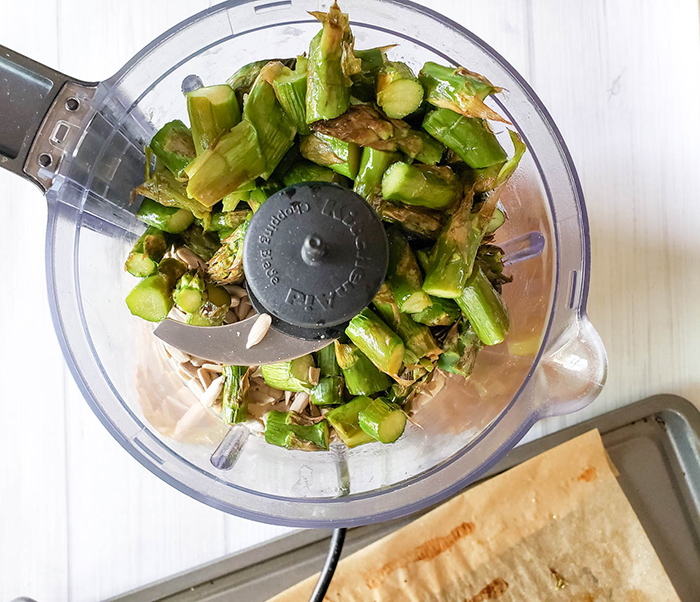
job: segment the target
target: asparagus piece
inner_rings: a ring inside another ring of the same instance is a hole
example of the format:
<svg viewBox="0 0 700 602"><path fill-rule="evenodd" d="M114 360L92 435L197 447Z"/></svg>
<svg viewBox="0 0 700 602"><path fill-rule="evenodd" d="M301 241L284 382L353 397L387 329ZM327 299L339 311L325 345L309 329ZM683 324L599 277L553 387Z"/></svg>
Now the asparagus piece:
<svg viewBox="0 0 700 602"><path fill-rule="evenodd" d="M202 87L187 94L187 108L190 121L195 149L198 156L208 149L214 146L220 137L231 130L241 119L241 111L233 89L227 85L216 85L207 87Z"/></svg>
<svg viewBox="0 0 700 602"><path fill-rule="evenodd" d="M331 343L316 353L316 362L322 377L333 376L342 376L342 372L336 357L335 345Z"/></svg>
<svg viewBox="0 0 700 602"><path fill-rule="evenodd" d="M262 375L265 381L269 386L286 391L299 392L304 391L309 392L314 386L311 381L310 370L314 368L314 361L312 355L306 355L299 358L284 362L269 364L262 366Z"/></svg>
<svg viewBox="0 0 700 602"><path fill-rule="evenodd" d="M362 410L358 413L358 420L360 428L374 439L386 444L395 442L401 435L404 431L407 418L403 410L397 405L388 401L385 398L379 397L374 399Z"/></svg>
<svg viewBox="0 0 700 602"><path fill-rule="evenodd" d="M381 192L381 187L382 177L391 164L399 160L399 154L377 150L370 147L364 147L362 151L361 159L353 190L367 201L376 210L380 210L383 204Z"/></svg>
<svg viewBox="0 0 700 602"><path fill-rule="evenodd" d="M243 241L253 212L248 212L246 219L229 237L224 240L222 245L219 249L209 261L207 265L207 272L212 281L219 284L236 284L241 282L243 278Z"/></svg>
<svg viewBox="0 0 700 602"><path fill-rule="evenodd" d="M308 62L305 56L298 56L294 70L282 66L275 75L271 82L278 100L284 111L294 123L299 134L307 135L311 132L306 120L307 69Z"/></svg>
<svg viewBox="0 0 700 602"><path fill-rule="evenodd" d="M208 231L217 232L221 232L225 230L234 230L244 222L249 212L246 210L235 210L230 211L223 211L212 214L211 220Z"/></svg>
<svg viewBox="0 0 700 602"><path fill-rule="evenodd" d="M343 396L344 386L344 380L342 376L325 376L320 379L318 384L311 390L311 404L322 406L343 404L344 400Z"/></svg>
<svg viewBox="0 0 700 602"><path fill-rule="evenodd" d="M220 246L219 241L216 235L204 232L201 226L193 224L181 234L185 245L189 249L203 260L208 262Z"/></svg>
<svg viewBox="0 0 700 602"><path fill-rule="evenodd" d="M225 377L222 397L222 415L225 422L229 424L233 424L244 422L247 418L249 379L249 368L246 366L224 365L222 369L222 373Z"/></svg>
<svg viewBox="0 0 700 602"><path fill-rule="evenodd" d="M400 311L404 313L415 313L423 310L431 304L430 298L422 289L422 276L416 259L407 241L397 226L391 226L387 232L389 248L389 258L387 274L387 280Z"/></svg>
<svg viewBox="0 0 700 602"><path fill-rule="evenodd" d="M477 354L482 345L477 334L474 331L469 324L463 324L459 323L452 326L445 339L443 347L443 352L438 361L438 367L444 371L460 375L466 378L471 375L475 365Z"/></svg>
<svg viewBox="0 0 700 602"><path fill-rule="evenodd" d="M164 259L158 266L157 272L147 277L137 284L127 296L126 301L128 307L132 314L152 322L158 322L164 320L174 303L172 294L177 281L186 271L185 265L174 259Z"/></svg>
<svg viewBox="0 0 700 602"><path fill-rule="evenodd" d="M386 62L377 75L377 102L389 118L401 119L417 110L423 102L424 88L407 65L401 62Z"/></svg>
<svg viewBox="0 0 700 602"><path fill-rule="evenodd" d="M472 327L482 342L487 345L496 345L504 340L509 327L509 320L507 311L500 296L486 276L480 266L477 265L467 282L461 295L456 301L462 311L469 320Z"/></svg>
<svg viewBox="0 0 700 602"><path fill-rule="evenodd" d="M452 299L448 299L437 297L431 297L432 305L420 312L411 314L411 318L416 322L422 324L432 327L437 326L447 326L452 324L460 318L461 312L458 306Z"/></svg>
<svg viewBox="0 0 700 602"><path fill-rule="evenodd" d="M294 66L295 59L270 59L266 60L261 60L252 62L245 65L239 69L227 80L226 84L232 88L236 94L239 106L243 106L244 95L249 93L264 66L271 62L281 62L283 66L290 67Z"/></svg>
<svg viewBox="0 0 700 602"><path fill-rule="evenodd" d="M315 133L301 139L300 147L301 154L307 159L319 165L327 167L342 175L353 179L357 176L361 155L361 150L356 144L343 141L328 135Z"/></svg>
<svg viewBox="0 0 700 602"><path fill-rule="evenodd" d="M268 413L266 422L265 439L267 443L287 448L287 449L307 451L327 450L329 446L329 430L327 420L322 420L315 424L306 423L303 417L294 412L282 412L274 410Z"/></svg>
<svg viewBox="0 0 700 602"><path fill-rule="evenodd" d="M166 169L157 167L155 172L143 183L132 192L133 197L141 195L167 207L174 207L190 211L197 219L208 219L210 212L210 207L201 203L197 200L189 197L184 183L178 180L173 173ZM191 162L184 171L188 170L196 160Z"/></svg>
<svg viewBox="0 0 700 602"><path fill-rule="evenodd" d="M373 437L362 430L359 421L359 416L360 412L367 408L373 400L365 396L359 396L346 403L328 412L325 417L334 429L342 441L350 448L374 441Z"/></svg>
<svg viewBox="0 0 700 602"><path fill-rule="evenodd" d="M469 174L469 179L473 181L474 190L476 194L486 193L491 191L497 186L497 178L500 171L505 163L505 161L485 168L472 170Z"/></svg>
<svg viewBox="0 0 700 602"><path fill-rule="evenodd" d="M370 309L366 308L351 320L345 331L350 340L362 351L378 369L392 376L397 375L402 364L405 351L405 347L400 337L392 330Z"/></svg>
<svg viewBox="0 0 700 602"><path fill-rule="evenodd" d="M472 168L484 168L501 163L507 159L507 155L486 123L483 119L466 117L448 109L440 108L428 113L423 121L423 128L431 135L452 150Z"/></svg>
<svg viewBox="0 0 700 602"><path fill-rule="evenodd" d="M420 81L425 89L427 101L437 107L448 109L471 118L481 118L509 123L484 103L484 99L491 94L498 93L501 89L492 85L485 77L461 67L455 68L442 66L432 62L426 62L419 74Z"/></svg>
<svg viewBox="0 0 700 602"><path fill-rule="evenodd" d="M421 144L409 145L404 145L403 150L410 158L425 164L431 165L435 165L440 162L445 151L445 146L440 142L425 132L421 131L411 130L410 137L417 138Z"/></svg>
<svg viewBox="0 0 700 602"><path fill-rule="evenodd" d="M383 220L399 226L406 232L433 240L437 238L445 223L446 217L443 213L439 211L417 206L398 205L391 203L385 203L380 210L380 214Z"/></svg>
<svg viewBox="0 0 700 602"><path fill-rule="evenodd" d="M506 216L504 212L500 208L495 208L491 218L485 229L485 236L490 236L499 228L505 223Z"/></svg>
<svg viewBox="0 0 700 602"><path fill-rule="evenodd" d="M308 123L326 119L333 119L346 111L349 105L352 76L361 71L361 60L356 58L353 53L353 37L350 29L348 15L341 12L335 1L328 13L312 12L311 14L323 23L323 28L311 41L309 50L308 67L308 79L306 99L306 119Z"/></svg>
<svg viewBox="0 0 700 602"><path fill-rule="evenodd" d="M405 313L401 313L394 297L389 287L385 283L373 299L373 304L385 322L391 326L403 340L405 346L404 363L408 365L415 365L424 357L434 360L440 355L441 351L427 326L418 323Z"/></svg>
<svg viewBox="0 0 700 602"><path fill-rule="evenodd" d="M149 226L135 244L129 254L125 263L125 268L131 275L142 278L150 275L156 271L158 265L167 249L168 243L164 233L159 229Z"/></svg>
<svg viewBox="0 0 700 602"><path fill-rule="evenodd" d="M230 306L231 298L228 292L223 287L207 284L206 289L206 296L207 300L193 313L187 315L187 323L196 326L218 326L222 324L228 312Z"/></svg>
<svg viewBox="0 0 700 602"><path fill-rule="evenodd" d="M507 283L512 281L512 277L504 275L504 252L500 247L490 244L482 244L479 249L476 260L481 267L484 273L496 290L500 293L503 284Z"/></svg>
<svg viewBox="0 0 700 602"><path fill-rule="evenodd" d="M393 46L387 46L363 50L354 50L354 54L361 62L360 72L356 74L352 77L353 83L351 90L351 95L364 102L370 102L375 100L376 79L379 72L386 60L385 55L385 51Z"/></svg>
<svg viewBox="0 0 700 602"><path fill-rule="evenodd" d="M184 169L195 156L195 148L191 132L181 120L174 120L164 125L154 136L151 141L150 146L153 153L176 177L182 177Z"/></svg>
<svg viewBox="0 0 700 602"><path fill-rule="evenodd" d="M270 181L269 182L250 191L250 195L248 200L248 204L254 213L272 194L273 194L281 189L281 185L276 182Z"/></svg>
<svg viewBox="0 0 700 602"><path fill-rule="evenodd" d="M177 305L184 311L188 313L195 313L208 299L206 284L202 275L196 271L192 270L181 277L176 286L174 293L174 298Z"/></svg>
<svg viewBox="0 0 700 602"><path fill-rule="evenodd" d="M180 233L190 226L194 220L194 216L191 211L174 207L167 207L148 198L145 198L135 216L143 222L152 227L167 233Z"/></svg>
<svg viewBox="0 0 700 602"><path fill-rule="evenodd" d="M441 210L449 209L457 200L461 186L459 180L451 169L447 166L431 166L399 162L389 166L382 179L382 195L384 199Z"/></svg>
<svg viewBox="0 0 700 602"><path fill-rule="evenodd" d="M343 373L347 390L352 395L370 395L387 389L391 384L391 379L377 368L354 344L342 344L335 341L335 351L338 363Z"/></svg>
<svg viewBox="0 0 700 602"><path fill-rule="evenodd" d="M329 182L342 183L344 179L341 175L328 168L304 159L301 159L285 173L283 180L285 186L289 186L300 183L309 182Z"/></svg>

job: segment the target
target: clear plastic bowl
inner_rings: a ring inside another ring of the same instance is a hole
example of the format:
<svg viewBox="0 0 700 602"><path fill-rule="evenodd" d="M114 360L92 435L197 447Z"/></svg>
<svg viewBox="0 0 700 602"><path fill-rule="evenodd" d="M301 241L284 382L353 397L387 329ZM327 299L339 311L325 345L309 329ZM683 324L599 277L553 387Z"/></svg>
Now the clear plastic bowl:
<svg viewBox="0 0 700 602"><path fill-rule="evenodd" d="M209 459L227 429L215 414L199 405L156 352L149 326L129 314L123 299L135 281L122 269L125 254L144 227L134 217L129 193L143 178L143 146L157 129L172 118L187 119L180 86L186 75L198 74L207 85L222 82L241 65L256 59L293 56L304 51L319 25L306 11L320 9L316 0L230 2L216 6L185 21L150 44L113 77L101 83L92 99L84 133L62 165L47 195L50 211L47 239L48 282L55 325L68 363L91 408L120 444L153 473L185 493L218 509L251 519L291 526L315 527L350 526L394 518L438 502L475 480L506 453L540 417L577 411L597 397L606 377L606 357L601 341L585 316L590 263L588 226L582 193L571 158L555 125L530 87L503 58L466 29L426 8L398 0L355 0L348 5L358 49L399 43L390 54L417 69L427 60L464 66L481 73L507 91L493 101L523 137L530 149L503 199L509 218L496 239L507 251L514 282L503 289L513 322L506 343L482 350L475 373L468 382L453 380L414 416L423 429L411 425L395 445L372 444L349 450L339 448L327 453L290 452L250 436L233 470L216 470ZM503 131L499 132L505 148L512 148Z"/></svg>

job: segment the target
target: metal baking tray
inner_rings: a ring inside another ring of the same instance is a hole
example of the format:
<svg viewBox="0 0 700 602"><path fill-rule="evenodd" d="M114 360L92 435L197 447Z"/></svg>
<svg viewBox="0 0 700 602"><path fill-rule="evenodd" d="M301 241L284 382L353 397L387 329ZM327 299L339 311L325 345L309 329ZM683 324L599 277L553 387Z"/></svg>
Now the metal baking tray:
<svg viewBox="0 0 700 602"><path fill-rule="evenodd" d="M610 457L620 473L619 481L645 529L682 601L696 602L700 601L700 411L684 398L670 395L657 395L521 446L509 453L485 478L502 472L590 429L598 428ZM262 602L321 569L327 551L330 531L300 530L113 599L122 602L149 602L153 601L186 602L202 601L213 602ZM419 515L415 514L398 520L348 530L343 552L346 556L405 525Z"/></svg>

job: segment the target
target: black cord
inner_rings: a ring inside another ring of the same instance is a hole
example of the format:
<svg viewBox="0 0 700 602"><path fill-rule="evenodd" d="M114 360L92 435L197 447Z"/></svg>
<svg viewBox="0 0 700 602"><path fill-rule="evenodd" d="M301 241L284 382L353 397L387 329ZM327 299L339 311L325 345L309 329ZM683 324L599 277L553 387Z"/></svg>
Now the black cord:
<svg viewBox="0 0 700 602"><path fill-rule="evenodd" d="M342 551L346 532L346 528L340 528L334 530L332 535L328 552L323 568L310 598L308 602L322 602L325 595L331 582Z"/></svg>

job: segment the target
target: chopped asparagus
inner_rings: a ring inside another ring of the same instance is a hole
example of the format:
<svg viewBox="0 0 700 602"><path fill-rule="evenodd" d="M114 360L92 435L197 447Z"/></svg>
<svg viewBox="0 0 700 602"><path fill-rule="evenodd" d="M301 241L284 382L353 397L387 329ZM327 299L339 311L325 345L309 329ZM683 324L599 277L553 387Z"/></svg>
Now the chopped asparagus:
<svg viewBox="0 0 700 602"><path fill-rule="evenodd" d="M471 170L471 171L468 175L469 179L473 181L474 190L476 194L486 193L491 191L497 186L497 177L506 161L484 168Z"/></svg>
<svg viewBox="0 0 700 602"><path fill-rule="evenodd" d="M361 196L376 210L380 210L383 204L382 200L381 187L382 177L391 164L399 160L399 155L395 153L378 150L366 146L362 151L361 159L357 176L355 179L354 191Z"/></svg>
<svg viewBox="0 0 700 602"><path fill-rule="evenodd" d="M423 101L424 93L423 87L411 70L404 62L386 62L377 75L377 102L389 118L401 119L417 110Z"/></svg>
<svg viewBox="0 0 700 602"><path fill-rule="evenodd" d="M270 181L265 184L256 188L250 192L249 198L247 202L250 207L254 212L273 194L281 189L281 185L276 182Z"/></svg>
<svg viewBox="0 0 700 602"><path fill-rule="evenodd" d="M132 275L138 277L146 277L154 273L168 246L168 242L164 233L159 229L149 226L135 244L129 254L125 263L125 269Z"/></svg>
<svg viewBox="0 0 700 602"><path fill-rule="evenodd" d="M361 67L360 72L352 76L353 83L351 90L351 95L361 101L366 102L374 101L375 97L376 79L379 71L386 61L385 52L391 46L360 50L354 50L354 54L361 62Z"/></svg>
<svg viewBox="0 0 700 602"><path fill-rule="evenodd" d="M334 429L342 441L350 448L374 441L374 437L364 432L360 426L359 419L359 414L372 403L372 399L365 396L359 396L346 403L328 412L325 417Z"/></svg>
<svg viewBox="0 0 700 602"><path fill-rule="evenodd" d="M433 240L437 238L445 223L446 219L445 214L439 211L417 206L399 205L388 202L381 207L380 214L383 220L401 227L405 232Z"/></svg>
<svg viewBox="0 0 700 602"><path fill-rule="evenodd" d="M434 166L397 162L389 167L382 178L382 195L384 199L441 210L449 209L455 202L459 195L461 187L459 180L451 169L447 166Z"/></svg>
<svg viewBox="0 0 700 602"><path fill-rule="evenodd" d="M499 208L495 208L491 219L485 229L485 235L487 236L491 235L499 228L505 223L506 216L504 212Z"/></svg>
<svg viewBox="0 0 700 602"><path fill-rule="evenodd" d="M224 288L211 285L207 285L207 293L208 301L204 302L196 312L187 315L187 323L191 325L208 327L215 326L220 326L224 321L229 309L230 301L230 297Z"/></svg>
<svg viewBox="0 0 700 602"><path fill-rule="evenodd" d="M269 364L262 366L262 375L265 381L270 386L282 390L296 392L304 391L309 392L314 387L310 373L310 369L314 368L314 361L312 355L306 355L296 359L284 362Z"/></svg>
<svg viewBox="0 0 700 602"><path fill-rule="evenodd" d="M266 422L265 439L267 443L287 448L286 449L308 451L327 450L329 446L329 430L327 420L322 420L314 424L310 424L301 416L294 412L282 412L274 410L268 413Z"/></svg>
<svg viewBox="0 0 700 602"><path fill-rule="evenodd" d="M411 318L416 322L432 327L437 326L447 326L452 324L461 317L461 312L458 306L452 299L448 299L437 297L431 297L432 305L420 312L411 314Z"/></svg>
<svg viewBox="0 0 700 602"><path fill-rule="evenodd" d="M249 368L246 366L224 365L222 369L222 373L225 377L222 398L222 415L225 422L229 424L233 424L244 422L247 418L249 379Z"/></svg>
<svg viewBox="0 0 700 602"><path fill-rule="evenodd" d="M342 376L327 376L321 378L311 391L311 404L322 406L342 404L344 400L343 396L344 388L344 380Z"/></svg>
<svg viewBox="0 0 700 602"><path fill-rule="evenodd" d="M440 162L445 151L445 146L440 142L425 132L421 131L411 130L410 136L420 141L420 144L417 143L409 145L404 145L403 151L412 159L428 165L435 165Z"/></svg>
<svg viewBox="0 0 700 602"><path fill-rule="evenodd" d="M214 146L220 137L231 130L241 119L241 110L233 90L227 85L216 85L200 88L187 94L187 108L192 131L192 136L197 155L201 155L206 150Z"/></svg>
<svg viewBox="0 0 700 602"><path fill-rule="evenodd" d="M389 258L387 274L387 280L400 311L406 313L414 313L422 311L431 304L428 294L422 290L423 279L416 259L407 241L397 226L391 226L387 232L389 247Z"/></svg>
<svg viewBox="0 0 700 602"><path fill-rule="evenodd" d="M248 212L246 219L230 236L223 241L222 245L209 261L207 265L207 272L212 281L219 284L236 284L242 281L243 277L243 241L253 212Z"/></svg>
<svg viewBox="0 0 700 602"><path fill-rule="evenodd" d="M354 143L346 142L324 134L315 133L302 138L300 145L301 154L309 160L319 165L327 167L342 175L353 179L357 176L361 155L361 149Z"/></svg>
<svg viewBox="0 0 700 602"><path fill-rule="evenodd" d="M135 286L126 298L127 305L132 314L152 322L158 322L164 319L172 308L174 303L172 294L177 281L186 271L185 265L174 259L164 259L158 266L158 271L144 279Z"/></svg>
<svg viewBox="0 0 700 602"><path fill-rule="evenodd" d="M342 344L335 341L335 351L338 363L343 373L347 390L352 395L370 395L384 390L391 385L391 379L377 368L354 344Z"/></svg>
<svg viewBox="0 0 700 602"><path fill-rule="evenodd" d="M294 123L299 134L307 135L311 132L306 120L307 69L308 62L306 57L298 56L294 70L282 66L275 75L272 82L278 101L287 115Z"/></svg>
<svg viewBox="0 0 700 602"><path fill-rule="evenodd" d="M166 207L155 201L145 197L136 215L137 218L148 225L168 233L180 233L189 227L194 220L194 216L191 211L174 207Z"/></svg>
<svg viewBox="0 0 700 602"><path fill-rule="evenodd" d="M195 148L191 132L181 120L174 120L164 125L154 136L151 141L150 146L153 153L176 177L182 177L184 169L195 156Z"/></svg>
<svg viewBox="0 0 700 602"><path fill-rule="evenodd" d="M504 274L504 252L500 247L490 244L483 244L479 249L476 260L495 289L500 293L503 284L507 283L512 281L512 277Z"/></svg>
<svg viewBox="0 0 700 602"><path fill-rule="evenodd" d="M184 245L203 260L208 261L220 247L219 240L215 234L204 232L201 226L193 224L181 234L183 239Z"/></svg>
<svg viewBox="0 0 700 602"><path fill-rule="evenodd" d="M482 342L487 345L496 345L504 340L509 327L509 320L507 311L500 296L489 281L480 266L476 267L468 280L460 297L455 300L468 319L472 327Z"/></svg>
<svg viewBox="0 0 700 602"><path fill-rule="evenodd" d="M203 204L197 200L189 197L184 183L178 180L173 173L166 169L157 167L152 176L134 190L133 195L141 195L167 207L174 207L190 211L198 219L208 219L210 214L210 207ZM196 160L189 164L185 170L186 172Z"/></svg>
<svg viewBox="0 0 700 602"><path fill-rule="evenodd" d="M471 118L480 118L509 123L484 103L484 99L491 94L498 93L501 89L494 86L484 77L461 67L455 68L442 66L432 62L426 62L418 76L425 89L427 101L437 107L448 109Z"/></svg>
<svg viewBox="0 0 700 602"><path fill-rule="evenodd" d="M246 210L232 210L230 211L223 211L212 214L211 221L208 230L215 232L220 232L225 230L229 230L233 231L245 221L249 212Z"/></svg>
<svg viewBox="0 0 700 602"><path fill-rule="evenodd" d="M238 69L226 82L235 92L239 105L243 105L244 96L249 93L264 66L271 62L280 62L287 67L291 67L295 64L295 59L269 59L251 62Z"/></svg>
<svg viewBox="0 0 700 602"><path fill-rule="evenodd" d="M316 353L316 362L322 377L331 376L342 376L342 372L337 360L334 342L333 342Z"/></svg>
<svg viewBox="0 0 700 602"><path fill-rule="evenodd" d="M482 345L477 334L474 331L469 324L454 324L446 336L443 346L443 352L438 361L438 367L447 372L460 375L466 378L471 375L475 365L477 354Z"/></svg>
<svg viewBox="0 0 700 602"><path fill-rule="evenodd" d="M188 313L195 313L208 299L206 284L202 275L194 270L183 275L177 283L174 293L175 302L181 309Z"/></svg>
<svg viewBox="0 0 700 602"><path fill-rule="evenodd" d="M404 431L407 418L403 410L397 405L388 401L385 398L379 397L374 399L362 410L358 413L358 420L360 428L374 439L386 444L395 442L401 435Z"/></svg>
<svg viewBox="0 0 700 602"><path fill-rule="evenodd" d="M285 186L308 182L330 182L341 183L345 180L342 176L329 168L317 164L305 159L301 159L285 173L283 180Z"/></svg>
<svg viewBox="0 0 700 602"><path fill-rule="evenodd" d="M345 331L350 340L366 355L379 370L393 376L397 375L402 364L405 351L405 347L400 337L392 330L373 312L366 308L351 320Z"/></svg>

